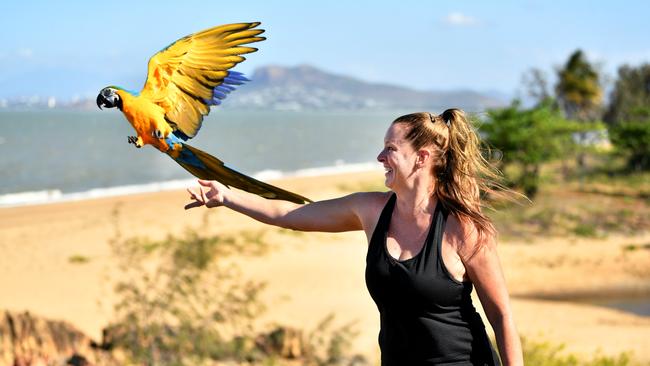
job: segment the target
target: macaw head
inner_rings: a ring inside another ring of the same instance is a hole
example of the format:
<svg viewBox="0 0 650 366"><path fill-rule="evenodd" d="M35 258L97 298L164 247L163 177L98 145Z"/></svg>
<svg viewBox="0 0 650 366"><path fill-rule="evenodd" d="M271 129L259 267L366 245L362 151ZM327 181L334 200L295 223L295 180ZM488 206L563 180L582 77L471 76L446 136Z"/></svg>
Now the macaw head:
<svg viewBox="0 0 650 366"><path fill-rule="evenodd" d="M120 97L117 92L117 87L110 86L102 89L98 95L96 101L97 104L100 109L103 107L112 108L116 107L122 110L122 101Z"/></svg>

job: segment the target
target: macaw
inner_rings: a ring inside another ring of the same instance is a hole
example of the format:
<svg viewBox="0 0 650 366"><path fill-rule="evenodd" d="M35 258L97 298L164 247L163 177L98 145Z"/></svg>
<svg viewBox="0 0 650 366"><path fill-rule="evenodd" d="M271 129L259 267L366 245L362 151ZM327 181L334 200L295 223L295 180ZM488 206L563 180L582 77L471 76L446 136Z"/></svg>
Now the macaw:
<svg viewBox="0 0 650 366"><path fill-rule="evenodd" d="M270 199L286 200L298 203L312 202L307 198L265 183L226 167L222 161L184 142L195 136L201 127L204 115L208 115L211 106L220 105L223 99L238 86L249 80L240 73L229 69L246 59L241 55L258 51L254 48L241 45L266 40L259 35L265 31L257 28L259 22L221 25L181 38L150 58L148 65L148 75L144 86L139 94L114 86L109 86L101 90L96 100L98 107L118 108L137 132L137 136L129 136L127 140L138 148L148 144L165 153L189 172L200 179L213 180Z"/></svg>

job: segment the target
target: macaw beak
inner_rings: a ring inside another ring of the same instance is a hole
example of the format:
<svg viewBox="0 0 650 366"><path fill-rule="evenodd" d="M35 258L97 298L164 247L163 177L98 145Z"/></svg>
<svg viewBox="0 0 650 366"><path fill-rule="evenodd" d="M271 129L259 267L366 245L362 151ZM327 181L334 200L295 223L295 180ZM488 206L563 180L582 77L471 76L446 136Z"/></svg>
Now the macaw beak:
<svg viewBox="0 0 650 366"><path fill-rule="evenodd" d="M102 106L106 106L106 100L101 93L99 94L98 95L96 100L97 106L98 106L100 110L102 110Z"/></svg>

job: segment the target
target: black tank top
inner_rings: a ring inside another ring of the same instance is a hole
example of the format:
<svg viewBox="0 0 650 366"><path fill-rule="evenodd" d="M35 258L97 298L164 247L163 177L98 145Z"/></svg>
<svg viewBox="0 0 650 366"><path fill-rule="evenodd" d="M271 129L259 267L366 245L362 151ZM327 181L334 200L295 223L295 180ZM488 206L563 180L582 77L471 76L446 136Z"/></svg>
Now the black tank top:
<svg viewBox="0 0 650 366"><path fill-rule="evenodd" d="M365 275L367 287L380 312L380 329L379 340L382 366L452 365L500 365L487 336L484 325L471 300L472 282L459 282L451 277L443 263L441 255L442 236L448 214L441 204L437 204L425 243L420 252L412 258L402 261L394 259L386 250L386 239L389 225L396 198L394 193L384 208L372 236L367 253Z"/></svg>

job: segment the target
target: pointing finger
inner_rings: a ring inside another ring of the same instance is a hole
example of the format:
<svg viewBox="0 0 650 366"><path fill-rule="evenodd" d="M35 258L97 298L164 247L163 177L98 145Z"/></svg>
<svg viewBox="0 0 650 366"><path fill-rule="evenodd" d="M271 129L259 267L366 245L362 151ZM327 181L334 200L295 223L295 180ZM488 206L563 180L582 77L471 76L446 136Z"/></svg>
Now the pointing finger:
<svg viewBox="0 0 650 366"><path fill-rule="evenodd" d="M189 189L188 191L190 194L190 198L198 201L202 201L202 203L205 203L204 197L202 194L203 192L200 186L199 188L195 189Z"/></svg>
<svg viewBox="0 0 650 366"><path fill-rule="evenodd" d="M191 208L203 206L203 203L199 201L194 201L184 206L185 210L191 209Z"/></svg>

